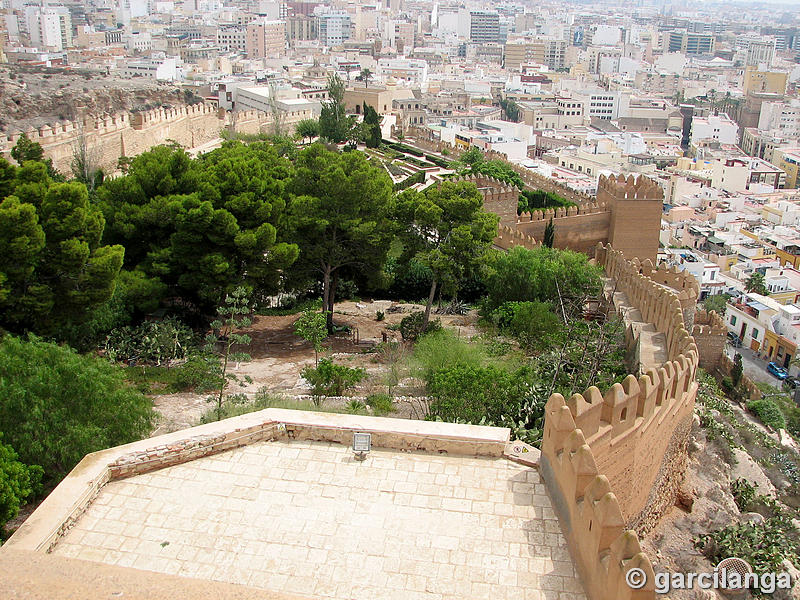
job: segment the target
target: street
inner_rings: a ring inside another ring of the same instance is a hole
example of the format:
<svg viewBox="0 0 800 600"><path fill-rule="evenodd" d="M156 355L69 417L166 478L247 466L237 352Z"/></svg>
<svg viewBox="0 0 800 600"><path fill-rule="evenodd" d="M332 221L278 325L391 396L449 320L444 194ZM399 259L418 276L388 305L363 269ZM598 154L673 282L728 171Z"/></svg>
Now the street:
<svg viewBox="0 0 800 600"><path fill-rule="evenodd" d="M749 378L756 382L764 382L781 389L781 381L776 377L770 374L766 369L768 361L757 357L754 351L744 347L738 348L734 348L729 342L726 346L726 353L729 358L733 359L736 352L740 353L742 357L744 372ZM792 366L790 373L794 374L797 368Z"/></svg>

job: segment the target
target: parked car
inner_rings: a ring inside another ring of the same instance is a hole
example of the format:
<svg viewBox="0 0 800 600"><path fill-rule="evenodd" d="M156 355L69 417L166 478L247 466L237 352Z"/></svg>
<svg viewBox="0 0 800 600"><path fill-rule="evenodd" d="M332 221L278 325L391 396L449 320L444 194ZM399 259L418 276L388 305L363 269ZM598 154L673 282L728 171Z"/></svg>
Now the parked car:
<svg viewBox="0 0 800 600"><path fill-rule="evenodd" d="M740 347L742 346L742 342L740 338L734 333L732 332L728 332L727 334L728 342L735 347Z"/></svg>
<svg viewBox="0 0 800 600"><path fill-rule="evenodd" d="M783 381L783 385L791 389L795 389L800 387L800 377L793 376L789 376Z"/></svg>
<svg viewBox="0 0 800 600"><path fill-rule="evenodd" d="M780 366L774 362L769 362L767 366L767 371L781 380L785 380L788 376L788 372L785 368Z"/></svg>

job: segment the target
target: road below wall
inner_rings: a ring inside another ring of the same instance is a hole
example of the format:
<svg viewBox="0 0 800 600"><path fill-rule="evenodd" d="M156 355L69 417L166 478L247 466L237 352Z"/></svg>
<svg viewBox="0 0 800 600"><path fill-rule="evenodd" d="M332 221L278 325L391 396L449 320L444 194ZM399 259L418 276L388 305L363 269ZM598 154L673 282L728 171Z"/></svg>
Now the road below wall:
<svg viewBox="0 0 800 600"><path fill-rule="evenodd" d="M779 388L781 387L781 381L766 370L768 361L757 357L754 351L746 348L734 348L729 342L726 346L726 355L733 360L735 353L739 352L742 356L744 372L749 378L755 382L763 382ZM793 375L797 371L797 367L792 367L790 371Z"/></svg>

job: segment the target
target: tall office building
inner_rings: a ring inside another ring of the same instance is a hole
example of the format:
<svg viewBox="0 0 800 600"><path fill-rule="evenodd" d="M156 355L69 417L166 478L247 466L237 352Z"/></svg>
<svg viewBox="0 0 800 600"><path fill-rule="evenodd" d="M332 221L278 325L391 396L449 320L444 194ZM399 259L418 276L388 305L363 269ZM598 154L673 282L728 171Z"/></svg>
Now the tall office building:
<svg viewBox="0 0 800 600"><path fill-rule="evenodd" d="M715 39L714 35L707 33L696 33L683 30L670 31L668 37L668 52L678 52L686 54L713 54L715 47Z"/></svg>
<svg viewBox="0 0 800 600"><path fill-rule="evenodd" d="M750 40L748 44L746 63L747 66L757 67L762 64L766 64L767 67L771 66L775 52L775 40Z"/></svg>
<svg viewBox="0 0 800 600"><path fill-rule="evenodd" d="M484 11L470 11L470 41L476 43L501 43L500 18L498 12Z"/></svg>
<svg viewBox="0 0 800 600"><path fill-rule="evenodd" d="M344 41L351 39L352 26L350 17L347 13L341 12L331 12L318 15L319 23L319 38L321 45L330 47L342 45Z"/></svg>

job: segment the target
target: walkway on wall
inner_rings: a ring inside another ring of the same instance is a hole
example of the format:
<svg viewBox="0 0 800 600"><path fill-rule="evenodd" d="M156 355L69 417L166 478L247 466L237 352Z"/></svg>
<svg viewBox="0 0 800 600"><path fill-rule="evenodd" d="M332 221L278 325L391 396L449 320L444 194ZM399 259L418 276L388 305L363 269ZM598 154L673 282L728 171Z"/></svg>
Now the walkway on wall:
<svg viewBox="0 0 800 600"><path fill-rule="evenodd" d="M638 375L645 373L649 368L660 368L668 359L667 340L665 334L658 332L653 324L645 321L639 309L631 304L624 292L618 290L614 281L609 278L604 278L604 296L612 300L614 308L623 318L625 325L629 330L626 335L631 335L636 342L634 351L636 364L630 365L633 371Z"/></svg>

